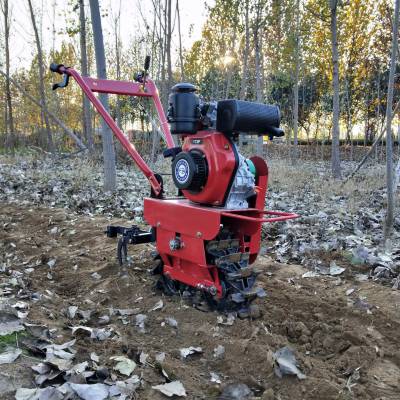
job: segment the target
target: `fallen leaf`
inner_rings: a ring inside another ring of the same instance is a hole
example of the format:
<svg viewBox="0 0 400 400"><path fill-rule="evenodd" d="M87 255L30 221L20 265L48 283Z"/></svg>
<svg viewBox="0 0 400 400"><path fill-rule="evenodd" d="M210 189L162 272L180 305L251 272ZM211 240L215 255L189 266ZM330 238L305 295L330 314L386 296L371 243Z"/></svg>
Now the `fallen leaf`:
<svg viewBox="0 0 400 400"><path fill-rule="evenodd" d="M99 361L99 356L94 352L93 351L90 355L91 360L98 363Z"/></svg>
<svg viewBox="0 0 400 400"><path fill-rule="evenodd" d="M21 320L13 314L2 311L0 311L0 336L3 336L8 335L12 333L22 331L25 329L21 322Z"/></svg>
<svg viewBox="0 0 400 400"><path fill-rule="evenodd" d="M296 375L300 379L304 379L307 377L299 370L297 361L293 352L289 347L285 346L274 353L274 357L276 364L275 368L275 372L278 377L282 378L283 375Z"/></svg>
<svg viewBox="0 0 400 400"><path fill-rule="evenodd" d="M227 385L222 392L220 398L222 400L249 400L253 398L253 393L247 385L242 383L234 383Z"/></svg>
<svg viewBox="0 0 400 400"><path fill-rule="evenodd" d="M219 345L213 350L213 354L215 358L223 358L223 357L225 353L225 347L221 345Z"/></svg>
<svg viewBox="0 0 400 400"><path fill-rule="evenodd" d="M139 356L139 361L142 365L146 364L146 362L149 356L149 354L145 353L142 351Z"/></svg>
<svg viewBox="0 0 400 400"><path fill-rule="evenodd" d="M118 362L114 367L113 369L119 372L124 375L129 376L130 376L136 367L136 363L132 360L126 357L122 356L113 356L115 357L111 357L111 359Z"/></svg>
<svg viewBox="0 0 400 400"><path fill-rule="evenodd" d="M0 364L6 364L14 362L22 353L22 350L20 349L13 349L0 353Z"/></svg>
<svg viewBox="0 0 400 400"><path fill-rule="evenodd" d="M178 322L173 318L169 317L165 319L165 322L170 326L174 328L177 328L178 326Z"/></svg>
<svg viewBox="0 0 400 400"><path fill-rule="evenodd" d="M186 392L183 385L180 381L172 381L172 382L160 385L152 386L152 388L159 391L165 395L169 397L176 396L182 397L186 397Z"/></svg>
<svg viewBox="0 0 400 400"><path fill-rule="evenodd" d="M211 380L210 378L211 382L213 382L219 384L221 383L221 380L218 374L214 372L210 372Z"/></svg>
<svg viewBox="0 0 400 400"><path fill-rule="evenodd" d="M189 356L190 355L201 353L203 352L202 348L200 347L195 347L191 346L187 348L181 348L180 350L180 354L182 358L185 358Z"/></svg>
<svg viewBox="0 0 400 400"><path fill-rule="evenodd" d="M106 399L109 395L109 388L107 385L99 383L93 384L81 384L69 383L69 385L72 389L81 399L86 400L102 400Z"/></svg>
<svg viewBox="0 0 400 400"><path fill-rule="evenodd" d="M151 310L148 311L155 311L163 308L164 305L162 300L160 299L154 306Z"/></svg>

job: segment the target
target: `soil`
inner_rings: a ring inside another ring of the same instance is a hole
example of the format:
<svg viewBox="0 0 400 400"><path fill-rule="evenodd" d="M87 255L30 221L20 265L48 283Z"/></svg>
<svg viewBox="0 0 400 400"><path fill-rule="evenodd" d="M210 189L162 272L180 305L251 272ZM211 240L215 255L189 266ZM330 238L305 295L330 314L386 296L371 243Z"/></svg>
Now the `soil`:
<svg viewBox="0 0 400 400"><path fill-rule="evenodd" d="M327 399L400 399L400 292L370 281L358 282L355 277L361 271L348 271L340 277L323 276L311 278L301 278L307 270L301 266L275 263L268 255L258 257L257 264L263 272L258 279L269 295L257 301L263 314L258 320L235 320L232 326L218 324L217 319L221 314L197 310L179 298L165 296L155 290L154 279L150 274L154 246L149 244L131 247L132 263L127 276L122 278L116 258L116 239L108 239L104 234L105 226L113 222L129 225L128 221L78 215L66 210L2 203L0 217L0 253L2 257L13 253L12 269L22 272L27 292L46 294L38 302L30 301L29 322L44 324L56 332L56 342L63 343L72 338L71 326L113 327L117 334L104 342L78 337L74 347L77 351L76 362L89 360L91 351L99 355L101 364L111 367L110 357L125 354L135 359L141 351L150 354L149 363L136 368L135 373L142 377L143 384L137 393L137 399L161 399L165 397L150 387L166 382L154 360L157 353L166 352L163 368L172 379L179 379L185 387L188 399L216 399L228 383L246 383L257 399ZM308 378L301 380L294 376L277 377L274 371L273 353L284 346L289 346L294 350L300 369ZM132 308L147 316L144 334L135 325L135 316L125 317L130 322L125 324L114 315L108 325L100 325L98 318L109 313L109 308L120 309ZM17 363L1 366L0 375L7 374L7 368L24 370L24 387L34 387L33 374L20 363L33 363L27 356ZM93 312L89 322L81 323L77 317L71 321L64 311L71 305ZM179 348L201 345L203 352L181 360ZM214 349L219 345L225 346L225 354L220 358L214 357ZM163 323L167 317L173 317L178 323L177 329ZM222 384L210 382L210 371L220 375ZM165 306L160 310L150 311L161 298ZM33 273L25 273L25 269L38 263ZM51 272L47 262L56 258L56 263ZM0 280L8 278L5 273L0 273ZM91 275L96 272L101 276L98 280Z"/></svg>

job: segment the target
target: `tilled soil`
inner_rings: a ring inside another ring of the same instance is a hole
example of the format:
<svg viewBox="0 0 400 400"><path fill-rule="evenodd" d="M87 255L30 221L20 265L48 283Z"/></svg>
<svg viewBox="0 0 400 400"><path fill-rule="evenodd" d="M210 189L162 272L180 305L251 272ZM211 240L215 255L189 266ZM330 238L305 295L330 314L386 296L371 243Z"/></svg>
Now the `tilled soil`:
<svg viewBox="0 0 400 400"><path fill-rule="evenodd" d="M216 399L228 383L246 383L254 393L254 398L287 400L304 399L400 399L400 292L370 281L358 282L349 268L341 278L325 276L302 278L306 270L301 266L275 263L267 256L260 256L257 264L264 272L260 277L260 283L268 293L268 297L259 301L263 316L256 320L235 320L232 326L217 323L218 312L201 312L179 298L166 296L155 291L154 280L151 274L153 245L141 245L130 248L133 261L126 278L121 277L115 254L116 240L105 238L104 231L107 224L124 223L128 226L130 222L99 217L85 217L60 209L42 208L4 203L0 205L0 261L10 267L0 275L1 283L9 279L12 270L22 272L26 292L45 294L39 301L31 301L28 320L55 329L55 340L60 343L72 339L71 326L113 327L116 333L112 338L102 341L81 337L76 338L77 362L89 360L91 351L99 355L101 364L112 367L110 357L124 354L134 359L142 351L149 354L149 362L136 368L135 373L143 379L137 394L137 399L161 399L165 397L150 387L166 382L155 361L156 354L166 352L163 368L171 378L183 382L189 399ZM293 376L278 378L274 372L273 353L285 345L294 349L300 370L307 376L303 381ZM118 309L135 308L135 312L147 315L144 334L135 325L135 315L126 317L126 325L114 315L107 325L100 325L99 317L109 313L110 308ZM0 375L19 374L23 369L25 386L34 387L33 374L26 368L32 361L26 356L16 363L1 366ZM73 305L92 312L90 320L82 324L78 317L71 320L66 315L66 308ZM204 353L180 358L179 348L201 345ZM222 357L214 357L214 348L223 345L226 351ZM221 385L210 381L210 372L216 372L221 378ZM169 316L178 322L177 329L163 323ZM150 311L161 298L164 305L162 309ZM56 259L54 267L50 269L47 262ZM34 272L26 273L27 268L34 268Z"/></svg>

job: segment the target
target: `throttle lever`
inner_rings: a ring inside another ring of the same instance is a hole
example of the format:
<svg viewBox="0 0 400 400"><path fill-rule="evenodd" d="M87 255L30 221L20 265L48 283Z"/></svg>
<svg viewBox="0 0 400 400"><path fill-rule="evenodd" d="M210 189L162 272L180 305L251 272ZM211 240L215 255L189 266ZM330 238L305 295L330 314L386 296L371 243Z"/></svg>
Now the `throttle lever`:
<svg viewBox="0 0 400 400"><path fill-rule="evenodd" d="M69 75L65 73L61 72L60 73L60 68L65 66L62 64L51 63L50 66L50 70L53 72L59 73L59 74L63 75L63 81L58 83L53 84L52 89L53 90L55 90L59 88L65 88L69 83Z"/></svg>
<svg viewBox="0 0 400 400"><path fill-rule="evenodd" d="M55 90L59 88L65 88L69 83L69 76L68 74L64 74L63 81L58 83L54 83L52 87L52 90Z"/></svg>

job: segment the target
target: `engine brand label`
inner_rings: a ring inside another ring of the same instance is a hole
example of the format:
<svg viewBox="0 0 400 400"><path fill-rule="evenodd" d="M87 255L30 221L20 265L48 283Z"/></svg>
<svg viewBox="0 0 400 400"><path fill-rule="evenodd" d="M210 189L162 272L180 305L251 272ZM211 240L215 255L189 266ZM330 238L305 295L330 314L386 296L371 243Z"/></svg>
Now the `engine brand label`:
<svg viewBox="0 0 400 400"><path fill-rule="evenodd" d="M181 159L176 163L175 170L175 176L178 182L182 184L186 183L188 179L189 175L189 165L187 161L183 159Z"/></svg>

